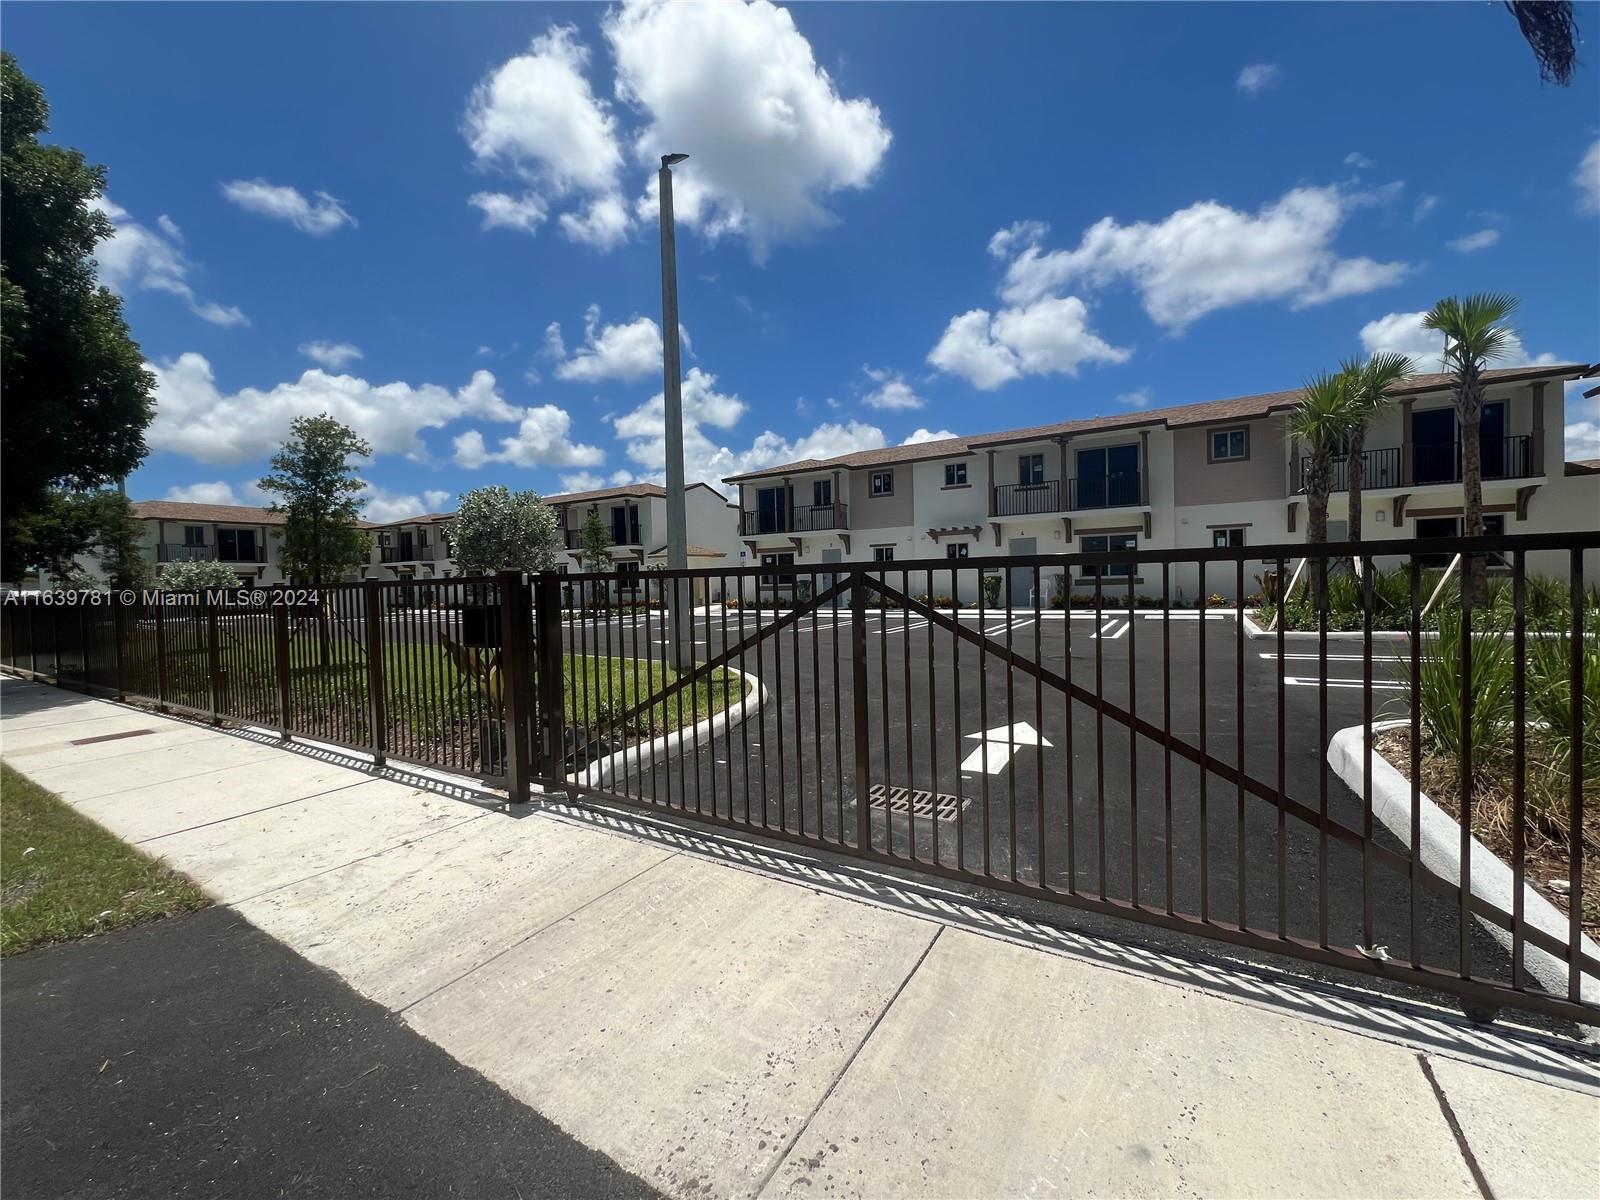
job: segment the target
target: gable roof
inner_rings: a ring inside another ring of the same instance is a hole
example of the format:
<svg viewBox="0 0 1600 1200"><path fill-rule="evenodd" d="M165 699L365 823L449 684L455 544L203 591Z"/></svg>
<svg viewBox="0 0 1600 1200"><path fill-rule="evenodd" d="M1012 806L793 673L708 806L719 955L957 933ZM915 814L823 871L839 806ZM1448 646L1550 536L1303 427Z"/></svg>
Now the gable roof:
<svg viewBox="0 0 1600 1200"><path fill-rule="evenodd" d="M256 525L283 525L286 521L286 514L261 507L169 501L136 501L131 506L138 518L148 520L191 521Z"/></svg>
<svg viewBox="0 0 1600 1200"><path fill-rule="evenodd" d="M828 459L806 459L724 478L727 484L837 467L843 468L969 455L980 449L1063 436L1148 427L1178 428L1235 420L1258 419L1290 408L1299 401L1303 389L1292 389L1128 413L1093 417L912 445L860 451ZM1592 368L1584 363L1486 370L1482 377L1485 383L1510 383L1543 379L1581 377ZM1453 376L1442 373L1412 375L1390 395L1403 396L1434 392L1449 386Z"/></svg>

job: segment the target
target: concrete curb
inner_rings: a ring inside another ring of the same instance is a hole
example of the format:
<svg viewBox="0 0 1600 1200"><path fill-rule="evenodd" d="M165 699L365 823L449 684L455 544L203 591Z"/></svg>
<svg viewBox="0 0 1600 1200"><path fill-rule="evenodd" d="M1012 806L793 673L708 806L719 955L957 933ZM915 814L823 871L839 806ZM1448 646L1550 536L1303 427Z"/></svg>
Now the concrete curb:
<svg viewBox="0 0 1600 1200"><path fill-rule="evenodd" d="M1418 793L1421 865L1442 879L1458 882L1461 877L1460 824L1424 793ZM1374 749L1371 800L1373 814L1405 847L1410 848L1411 820L1411 782ZM1472 893L1508 913L1512 912L1515 878L1512 868L1474 837L1469 845ZM1363 793L1366 726L1356 725L1338 731L1330 741L1326 758L1337 775L1359 798ZM1524 917L1529 924L1564 941L1568 935L1568 918L1524 880L1523 891ZM1567 965L1542 949L1524 943L1525 967L1547 991L1565 995L1568 987ZM1585 973L1580 980L1580 996L1585 1003L1600 1004L1600 978ZM1511 933L1495 924L1479 920L1485 929L1509 951L1512 945ZM1373 734L1410 724L1403 720L1374 721ZM1600 955L1600 948L1584 936L1581 949L1587 954ZM1600 1040L1600 1027L1588 1032L1586 1040Z"/></svg>
<svg viewBox="0 0 1600 1200"><path fill-rule="evenodd" d="M725 665L722 669L740 677L748 686L745 698L738 705L721 710L690 727L673 731L644 743L627 747L595 761L582 770L565 776L568 782L587 787L604 787L610 782L619 766L631 765L641 768L654 763L657 757L676 752L685 741L692 745L698 738L708 741L716 734L736 727L751 715L767 696L757 676Z"/></svg>

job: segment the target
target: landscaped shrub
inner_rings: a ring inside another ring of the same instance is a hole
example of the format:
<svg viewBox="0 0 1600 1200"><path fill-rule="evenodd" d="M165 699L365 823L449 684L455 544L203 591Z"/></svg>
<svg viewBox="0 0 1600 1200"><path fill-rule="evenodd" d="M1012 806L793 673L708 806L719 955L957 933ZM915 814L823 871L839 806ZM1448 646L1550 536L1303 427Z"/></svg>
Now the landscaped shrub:
<svg viewBox="0 0 1600 1200"><path fill-rule="evenodd" d="M981 584L986 606L995 607L999 605L1001 592L1004 581L1003 576L997 573L987 573L982 576Z"/></svg>

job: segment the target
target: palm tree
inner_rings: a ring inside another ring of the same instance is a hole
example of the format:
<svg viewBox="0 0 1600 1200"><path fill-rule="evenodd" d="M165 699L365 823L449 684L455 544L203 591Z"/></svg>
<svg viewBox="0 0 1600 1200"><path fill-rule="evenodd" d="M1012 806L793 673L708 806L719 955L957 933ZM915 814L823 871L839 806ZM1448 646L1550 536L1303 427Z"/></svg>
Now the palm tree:
<svg viewBox="0 0 1600 1200"><path fill-rule="evenodd" d="M1465 536L1483 536L1481 430L1483 402L1482 375L1488 363L1505 355L1518 345L1517 333L1506 321L1517 309L1519 300L1506 292L1442 298L1424 318L1423 327L1445 334L1444 366L1454 378L1452 386L1460 433ZM1482 556L1473 555L1465 560L1465 581L1474 605L1487 601L1486 563Z"/></svg>
<svg viewBox="0 0 1600 1200"><path fill-rule="evenodd" d="M1365 470L1364 447L1369 421L1390 405L1390 389L1416 370L1415 361L1399 353L1385 352L1373 356L1365 362L1349 360L1342 364L1342 372L1351 381L1348 395L1351 423L1348 438L1348 535L1351 542L1359 542L1362 537L1362 494Z"/></svg>
<svg viewBox="0 0 1600 1200"><path fill-rule="evenodd" d="M1321 544L1327 541L1327 511L1332 482L1333 459L1352 427L1352 376L1342 371L1338 373L1322 372L1308 381L1295 408L1287 416L1287 429L1292 436L1306 443L1310 451L1310 466L1304 482L1308 506L1307 544ZM1312 571L1311 582L1314 606L1320 611L1323 601L1325 567Z"/></svg>

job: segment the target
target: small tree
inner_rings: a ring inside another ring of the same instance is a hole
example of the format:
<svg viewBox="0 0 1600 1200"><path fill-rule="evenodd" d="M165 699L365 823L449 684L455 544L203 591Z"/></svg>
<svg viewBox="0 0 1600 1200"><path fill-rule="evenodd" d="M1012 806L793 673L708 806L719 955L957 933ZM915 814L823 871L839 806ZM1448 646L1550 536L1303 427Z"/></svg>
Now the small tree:
<svg viewBox="0 0 1600 1200"><path fill-rule="evenodd" d="M240 587L240 576L225 563L213 560L196 560L168 564L161 569L157 583L163 591L188 592L212 589L232 589Z"/></svg>
<svg viewBox="0 0 1600 1200"><path fill-rule="evenodd" d="M113 588L140 588L149 582L149 566L139 546L143 530L128 501L118 492L107 489L87 492L49 491L37 500L33 509L12 524L13 545L8 557L15 568L38 568L60 581L85 576L77 561L88 556L98 559Z"/></svg>
<svg viewBox="0 0 1600 1200"><path fill-rule="evenodd" d="M1350 383L1349 406L1351 419L1347 445L1348 501L1348 535L1351 542L1359 542L1362 537L1362 493L1365 480L1364 444L1370 420L1390 404L1390 390L1416 369L1413 360L1401 354L1385 352L1374 355L1367 362L1349 361L1343 364L1343 372Z"/></svg>
<svg viewBox="0 0 1600 1200"><path fill-rule="evenodd" d="M1300 401L1287 417L1288 430L1295 437L1307 443L1310 450L1310 467L1304 482L1308 507L1307 543L1320 545L1327 541L1328 505L1332 484L1332 463L1334 455L1350 431L1352 424L1351 380L1348 374L1323 372L1305 384ZM1324 576L1322 571L1313 571L1311 579L1314 606L1320 611L1323 599Z"/></svg>
<svg viewBox="0 0 1600 1200"><path fill-rule="evenodd" d="M1482 498L1481 420L1484 400L1482 376L1489 363L1508 354L1517 344L1517 334L1507 322L1518 306L1517 298L1506 293L1443 298L1424 316L1423 327L1445 334L1444 363L1451 376L1459 429L1465 536L1478 537L1484 534ZM1480 606L1488 600L1486 563L1481 555L1468 555L1463 562L1464 582L1473 603Z"/></svg>
<svg viewBox="0 0 1600 1200"><path fill-rule="evenodd" d="M371 447L347 427L325 414L295 419L291 426L291 437L270 460L271 472L258 482L262 490L283 497L269 506L272 511L286 513L281 556L283 570L296 580L316 587L339 580L345 573L370 561L372 541L370 535L359 529L357 496L368 485L357 477L350 458L371 456Z"/></svg>
<svg viewBox="0 0 1600 1200"><path fill-rule="evenodd" d="M600 519L597 512L590 511L581 527L580 536L579 561L583 569L588 572L603 572L612 568L614 542L610 532Z"/></svg>
<svg viewBox="0 0 1600 1200"><path fill-rule="evenodd" d="M491 574L505 569L534 573L554 570L563 545L554 513L533 490L513 493L501 484L469 491L463 495L454 521L453 540L456 561L465 575Z"/></svg>

